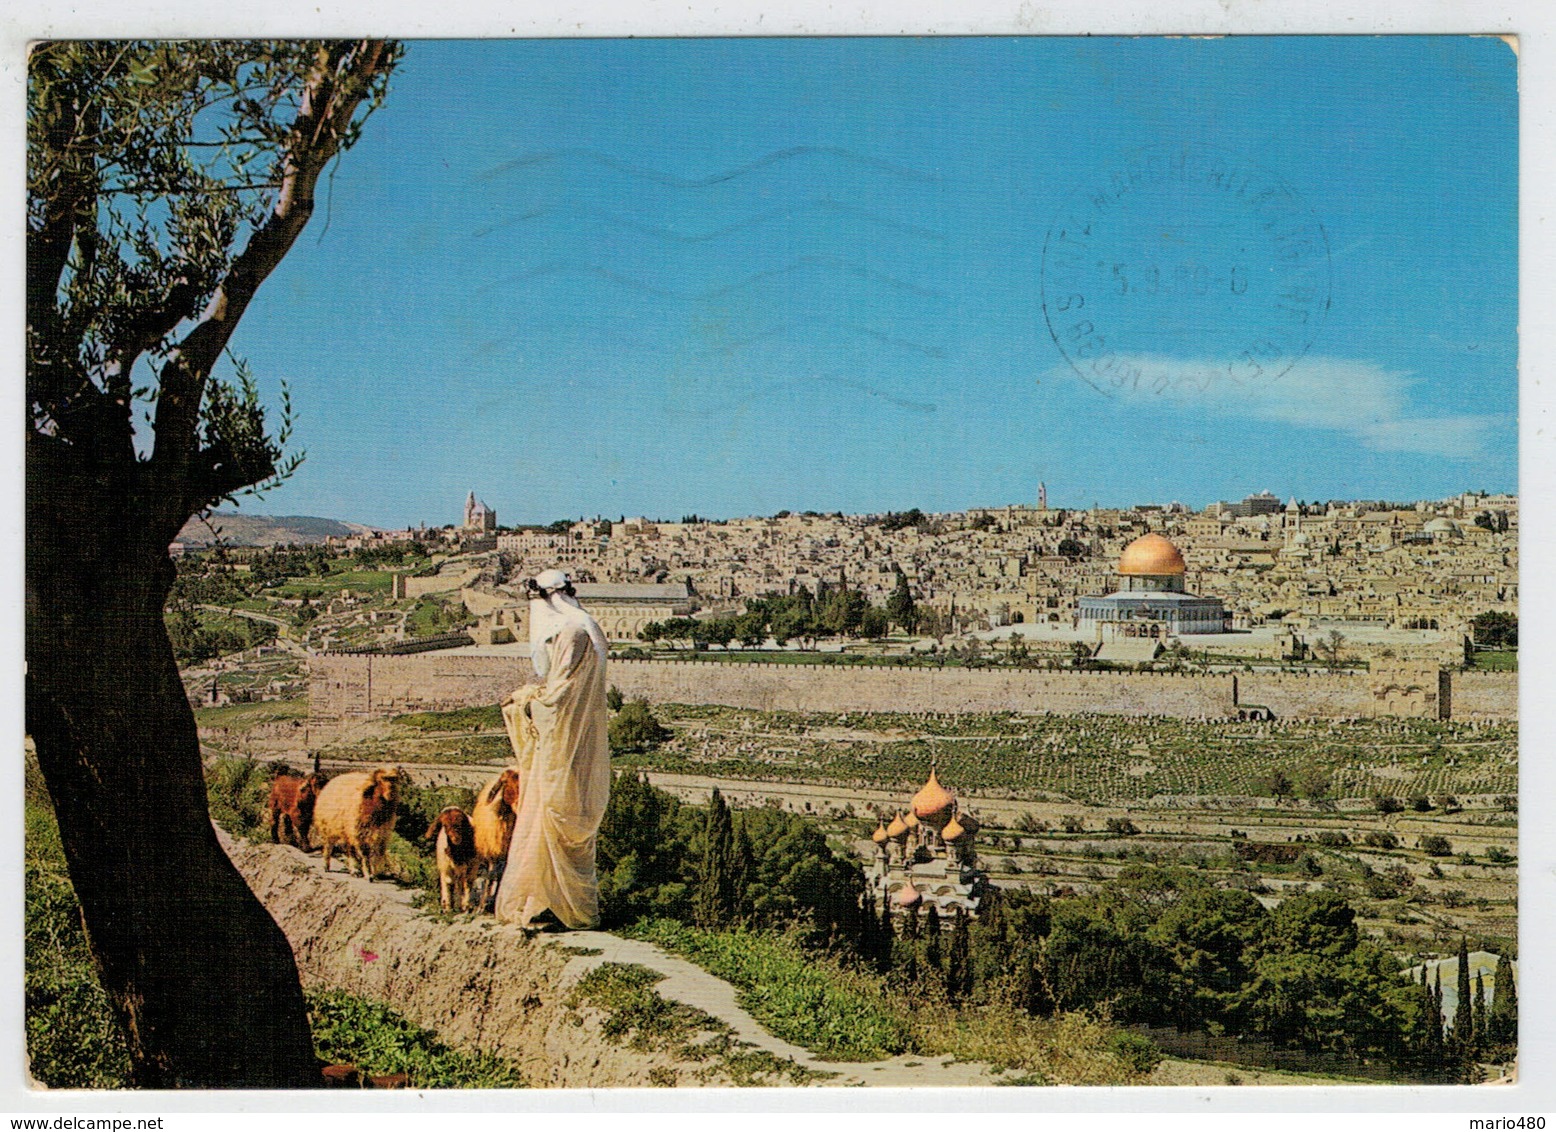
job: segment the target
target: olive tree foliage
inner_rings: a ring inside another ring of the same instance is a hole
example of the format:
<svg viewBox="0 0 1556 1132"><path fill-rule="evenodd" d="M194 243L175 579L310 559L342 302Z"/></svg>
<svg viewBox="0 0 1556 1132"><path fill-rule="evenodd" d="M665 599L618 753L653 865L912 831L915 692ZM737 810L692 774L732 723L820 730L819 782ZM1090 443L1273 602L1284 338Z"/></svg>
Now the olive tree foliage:
<svg viewBox="0 0 1556 1132"><path fill-rule="evenodd" d="M279 427L270 427L252 375L229 351L231 336L262 283L292 247L315 210L315 188L332 160L357 140L365 117L382 99L400 48L385 41L344 42L46 42L32 49L28 69L26 289L26 711L95 962L128 1044L136 1084L293 1086L318 1083L296 967L287 941L223 853L209 822L196 729L162 615L174 574L167 547L187 520L218 501L285 476L296 463L284 455L291 408L282 396Z"/></svg>
<svg viewBox="0 0 1556 1132"><path fill-rule="evenodd" d="M381 102L398 50L388 43L367 42L45 43L29 60L27 292L27 393L34 443L53 452L85 448L102 459L130 465L161 490L167 523L289 470L281 455L287 429L270 433L251 376L238 364L236 380L219 380L212 372L259 285L291 247L314 210L314 187L329 161L358 140L366 112Z"/></svg>

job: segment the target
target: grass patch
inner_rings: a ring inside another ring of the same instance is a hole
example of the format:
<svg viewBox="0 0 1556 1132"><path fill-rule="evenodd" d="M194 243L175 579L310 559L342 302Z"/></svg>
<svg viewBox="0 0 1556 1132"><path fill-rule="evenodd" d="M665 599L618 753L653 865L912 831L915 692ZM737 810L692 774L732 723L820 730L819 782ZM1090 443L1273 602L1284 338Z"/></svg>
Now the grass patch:
<svg viewBox="0 0 1556 1132"><path fill-rule="evenodd" d="M706 1035L727 1038L730 1030L718 1019L685 1004L667 1001L651 988L665 977L640 965L607 962L591 970L577 983L569 997L568 1006L590 1005L606 1013L601 1031L606 1038L640 1051L668 1052L697 1061L712 1052L696 1040Z"/></svg>
<svg viewBox="0 0 1556 1132"><path fill-rule="evenodd" d="M809 954L780 937L746 932L708 932L664 918L642 921L622 934L649 941L686 957L736 987L739 1003L778 1037L832 1060L873 1061L915 1050L909 1021L882 999L878 987L825 959Z"/></svg>
<svg viewBox="0 0 1556 1132"><path fill-rule="evenodd" d="M306 696L292 699L201 707L194 710L198 726L211 728L220 727L232 732L243 732L263 724L307 719L309 712L309 702Z"/></svg>
<svg viewBox="0 0 1556 1132"><path fill-rule="evenodd" d="M333 990L308 994L308 1004L316 1055L330 1063L351 1063L370 1075L407 1074L411 1088L523 1088L527 1083L516 1065L491 1055L459 1051L442 1043L433 1031L420 1027L385 1005Z"/></svg>
<svg viewBox="0 0 1556 1132"><path fill-rule="evenodd" d="M1516 650L1487 650L1473 653L1473 667L1478 670L1489 671L1518 671L1518 654Z"/></svg>
<svg viewBox="0 0 1556 1132"><path fill-rule="evenodd" d="M447 711L426 711L402 714L392 718L394 724L414 730L432 732L459 732L475 730L501 730L504 726L500 709L497 705L460 708Z"/></svg>
<svg viewBox="0 0 1556 1132"><path fill-rule="evenodd" d="M573 1009L586 1004L606 1013L601 1032L608 1039L642 1052L664 1053L679 1060L706 1063L692 1074L696 1083L705 1083L722 1076L735 1086L801 1086L832 1077L832 1073L814 1070L736 1040L730 1028L720 1020L687 1004L665 1000L653 988L664 976L640 965L607 962L591 970L575 986L566 1004ZM669 1087L680 1083L677 1069L663 1064L650 1070L649 1082L656 1087Z"/></svg>
<svg viewBox="0 0 1556 1132"><path fill-rule="evenodd" d="M25 963L24 996L27 1055L32 1076L48 1088L126 1088L129 1084L129 1052L98 978L82 926L79 905L67 873L56 821L49 809L28 803L25 812Z"/></svg>

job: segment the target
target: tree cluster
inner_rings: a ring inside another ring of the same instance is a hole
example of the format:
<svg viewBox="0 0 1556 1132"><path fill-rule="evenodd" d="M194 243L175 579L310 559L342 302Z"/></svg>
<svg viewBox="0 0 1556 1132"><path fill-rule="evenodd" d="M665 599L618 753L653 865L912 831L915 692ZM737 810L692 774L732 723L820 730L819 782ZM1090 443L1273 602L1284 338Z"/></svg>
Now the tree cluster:
<svg viewBox="0 0 1556 1132"><path fill-rule="evenodd" d="M608 928L648 916L664 916L709 929L746 928L798 932L805 944L854 958L881 954L881 922L865 908L863 875L857 864L834 852L812 821L777 809L732 810L716 789L705 807L687 804L630 773L617 774L599 835L598 850L602 919Z"/></svg>

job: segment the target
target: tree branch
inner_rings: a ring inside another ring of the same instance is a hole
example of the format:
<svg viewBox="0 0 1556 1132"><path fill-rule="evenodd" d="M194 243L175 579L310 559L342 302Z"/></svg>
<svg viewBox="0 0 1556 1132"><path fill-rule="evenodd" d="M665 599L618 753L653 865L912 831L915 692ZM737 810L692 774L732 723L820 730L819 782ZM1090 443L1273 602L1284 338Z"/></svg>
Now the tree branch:
<svg viewBox="0 0 1556 1132"><path fill-rule="evenodd" d="M357 108L393 57L384 41L368 40L350 44L322 44L305 83L299 110L280 157L281 187L270 215L235 260L196 325L177 346L162 369L155 428L156 437L152 463L163 481L170 507L189 507L204 501L190 498L196 479L197 428L205 382L257 290L289 250L313 213L315 187L321 171L341 146Z"/></svg>

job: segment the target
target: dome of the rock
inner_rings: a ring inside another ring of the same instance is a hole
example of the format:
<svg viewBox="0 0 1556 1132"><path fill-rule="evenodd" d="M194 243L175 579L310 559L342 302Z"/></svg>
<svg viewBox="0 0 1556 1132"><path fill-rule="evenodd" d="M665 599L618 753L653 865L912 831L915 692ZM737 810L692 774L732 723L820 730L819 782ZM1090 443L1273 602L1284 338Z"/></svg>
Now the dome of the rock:
<svg viewBox="0 0 1556 1132"><path fill-rule="evenodd" d="M1155 576L1182 574L1186 573L1186 566L1181 554L1171 542L1159 534L1151 533L1136 539L1125 548L1119 562L1118 573L1122 575L1134 575Z"/></svg>

